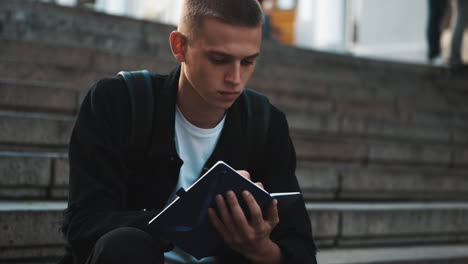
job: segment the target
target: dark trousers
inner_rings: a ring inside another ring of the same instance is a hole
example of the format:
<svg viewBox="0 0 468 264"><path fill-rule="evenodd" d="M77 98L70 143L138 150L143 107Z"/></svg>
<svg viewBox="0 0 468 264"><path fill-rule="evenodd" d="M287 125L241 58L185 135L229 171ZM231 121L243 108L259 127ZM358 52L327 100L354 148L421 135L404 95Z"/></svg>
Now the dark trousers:
<svg viewBox="0 0 468 264"><path fill-rule="evenodd" d="M160 247L149 234L137 228L123 227L111 231L100 238L97 242L93 250L86 263L89 264L128 264L132 263L145 264L164 264L164 259L162 251Z"/></svg>
<svg viewBox="0 0 468 264"><path fill-rule="evenodd" d="M428 53L427 55L430 60L440 55L441 51L440 46L441 24L443 18L445 14L447 8L448 2L447 0L429 0L428 3L429 11L428 18L427 31Z"/></svg>

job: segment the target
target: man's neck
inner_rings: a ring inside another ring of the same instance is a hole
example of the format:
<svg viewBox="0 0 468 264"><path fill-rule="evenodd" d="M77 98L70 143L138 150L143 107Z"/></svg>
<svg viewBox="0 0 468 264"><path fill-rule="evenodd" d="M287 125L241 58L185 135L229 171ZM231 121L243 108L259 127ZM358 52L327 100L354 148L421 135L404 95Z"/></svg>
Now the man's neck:
<svg viewBox="0 0 468 264"><path fill-rule="evenodd" d="M206 129L215 127L221 121L225 114L225 110L218 108L214 108L208 104L192 89L180 89L180 85L184 85L183 81L179 81L179 88L177 96L177 104L181 112L185 118L192 124L197 127Z"/></svg>
<svg viewBox="0 0 468 264"><path fill-rule="evenodd" d="M225 115L224 111L219 113L213 113L213 111L205 111L196 107L191 107L191 105L182 103L178 97L177 104L180 111L183 115L187 121L188 121L193 125L197 127L207 129L216 127Z"/></svg>

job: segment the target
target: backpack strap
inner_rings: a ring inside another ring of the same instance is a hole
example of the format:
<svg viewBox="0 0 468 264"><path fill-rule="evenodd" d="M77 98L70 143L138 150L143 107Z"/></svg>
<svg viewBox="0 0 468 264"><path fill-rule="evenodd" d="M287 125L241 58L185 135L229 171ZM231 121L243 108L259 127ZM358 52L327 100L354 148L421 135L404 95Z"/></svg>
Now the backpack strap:
<svg viewBox="0 0 468 264"><path fill-rule="evenodd" d="M269 101L266 96L258 92L248 89L244 90L245 95L247 115L247 134L248 138L249 158L251 160L261 160L264 155L264 153L267 137L269 127L270 117L270 105Z"/></svg>
<svg viewBox="0 0 468 264"><path fill-rule="evenodd" d="M130 150L129 156L133 159L137 159L145 154L150 140L153 118L154 103L153 90L153 85L150 72L146 70L139 71L128 72L122 71L117 74L122 77L128 89L130 97L131 112L131 127Z"/></svg>

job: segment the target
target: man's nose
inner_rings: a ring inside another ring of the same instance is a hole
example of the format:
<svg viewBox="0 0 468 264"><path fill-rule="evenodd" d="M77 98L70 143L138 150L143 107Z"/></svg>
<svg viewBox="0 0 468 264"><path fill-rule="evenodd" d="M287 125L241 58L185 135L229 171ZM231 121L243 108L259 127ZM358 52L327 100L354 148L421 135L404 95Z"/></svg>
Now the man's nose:
<svg viewBox="0 0 468 264"><path fill-rule="evenodd" d="M239 85L241 82L241 66L239 62L235 62L237 63L233 63L229 68L226 74L225 79L228 83L235 85Z"/></svg>

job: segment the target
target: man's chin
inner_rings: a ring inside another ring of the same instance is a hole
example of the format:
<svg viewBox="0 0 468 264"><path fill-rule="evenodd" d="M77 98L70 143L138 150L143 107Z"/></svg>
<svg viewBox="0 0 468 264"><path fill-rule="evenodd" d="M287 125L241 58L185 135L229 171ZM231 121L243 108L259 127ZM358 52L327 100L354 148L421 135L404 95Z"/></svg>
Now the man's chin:
<svg viewBox="0 0 468 264"><path fill-rule="evenodd" d="M219 103L217 106L217 108L223 111L227 111L234 103L235 101L233 102L227 102Z"/></svg>

